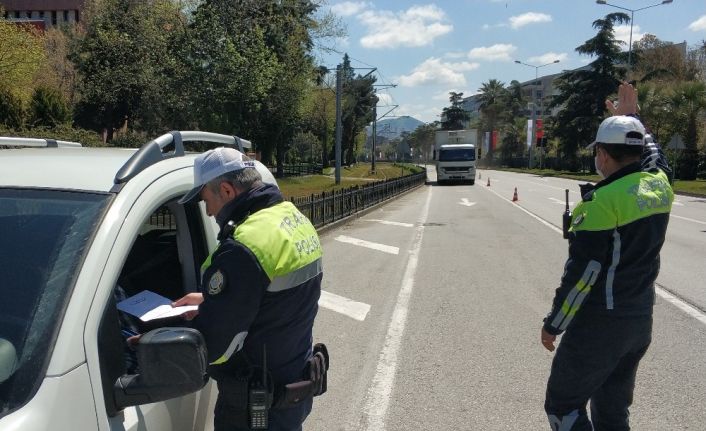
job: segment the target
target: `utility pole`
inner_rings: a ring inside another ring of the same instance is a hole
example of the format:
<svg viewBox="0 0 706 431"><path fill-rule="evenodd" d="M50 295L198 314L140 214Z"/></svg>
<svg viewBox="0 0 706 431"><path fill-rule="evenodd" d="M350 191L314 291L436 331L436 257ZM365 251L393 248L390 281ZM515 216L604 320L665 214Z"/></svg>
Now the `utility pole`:
<svg viewBox="0 0 706 431"><path fill-rule="evenodd" d="M630 29L629 44L628 59L627 74L630 74L632 67L631 56L632 58L632 41L633 29L634 13L642 10L666 4L669 4L673 2L673 0L663 0L659 3L647 6L637 9L632 9L608 3L606 0L596 0L597 4L610 6L630 12Z"/></svg>
<svg viewBox="0 0 706 431"><path fill-rule="evenodd" d="M373 114L372 137L372 148L371 171L374 174L376 170L376 164L375 166L376 158L376 147L377 125L378 118L377 115L377 99L373 109ZM396 84L382 84L378 85L373 85L373 87L392 88L396 87ZM390 110L382 116L380 118L384 117L390 112L398 107L398 105L394 105L393 109Z"/></svg>
<svg viewBox="0 0 706 431"><path fill-rule="evenodd" d="M342 114L341 101L343 81L343 76L342 64L338 64L336 70L336 125L335 148L335 184L339 185L341 181L342 148L342 122L341 118ZM350 68L354 70L361 69L370 70L369 72L361 77L359 78L364 79L377 70L377 68Z"/></svg>
<svg viewBox="0 0 706 431"><path fill-rule="evenodd" d="M342 83L342 66L339 64L336 69L336 124L335 147L335 184L339 185L341 181L341 150L342 134L341 105Z"/></svg>
<svg viewBox="0 0 706 431"><path fill-rule="evenodd" d="M373 108L373 114L372 137L372 145L371 172L374 173L376 172L376 164L375 166L376 158L376 146L377 124L377 104Z"/></svg>

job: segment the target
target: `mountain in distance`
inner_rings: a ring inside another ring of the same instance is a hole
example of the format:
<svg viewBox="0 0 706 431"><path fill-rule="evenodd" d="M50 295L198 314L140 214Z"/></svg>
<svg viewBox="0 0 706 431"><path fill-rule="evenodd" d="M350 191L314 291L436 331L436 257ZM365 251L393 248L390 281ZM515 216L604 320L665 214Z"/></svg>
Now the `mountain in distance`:
<svg viewBox="0 0 706 431"><path fill-rule="evenodd" d="M412 132L419 126L426 123L409 116L401 116L399 117L383 119L377 122L377 135L382 136L388 139L394 139L399 137L404 132ZM371 136L372 132L372 125L366 126L367 136Z"/></svg>

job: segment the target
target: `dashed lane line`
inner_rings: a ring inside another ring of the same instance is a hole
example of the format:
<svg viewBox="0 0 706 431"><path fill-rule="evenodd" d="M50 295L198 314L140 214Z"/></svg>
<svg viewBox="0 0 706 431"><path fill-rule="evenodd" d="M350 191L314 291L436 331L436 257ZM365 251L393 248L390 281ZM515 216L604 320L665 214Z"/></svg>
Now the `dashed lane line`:
<svg viewBox="0 0 706 431"><path fill-rule="evenodd" d="M371 307L369 304L359 302L322 290L318 305L349 317L359 321L364 321Z"/></svg>
<svg viewBox="0 0 706 431"><path fill-rule="evenodd" d="M706 225L706 222L689 218L681 216L678 216L670 213L670 217L672 217L683 220L695 223Z"/></svg>
<svg viewBox="0 0 706 431"><path fill-rule="evenodd" d="M399 253L399 248L397 247L379 243L372 242L343 235L339 235L334 239L337 241L371 249L391 254L398 255Z"/></svg>
<svg viewBox="0 0 706 431"><path fill-rule="evenodd" d="M367 221L380 223L381 224L396 226L405 227L412 227L415 225L411 223L398 222L385 220L377 219L367 219Z"/></svg>

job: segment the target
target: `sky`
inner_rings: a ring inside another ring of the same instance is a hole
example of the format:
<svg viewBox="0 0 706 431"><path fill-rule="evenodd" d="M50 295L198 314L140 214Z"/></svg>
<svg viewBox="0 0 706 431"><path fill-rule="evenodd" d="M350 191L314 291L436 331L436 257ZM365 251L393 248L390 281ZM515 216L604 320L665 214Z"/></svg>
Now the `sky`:
<svg viewBox="0 0 706 431"><path fill-rule="evenodd" d="M524 82L539 76L553 74L583 66L591 61L590 57L579 55L574 49L597 34L591 23L621 9L597 3L593 0L438 0L433 2L392 0L382 1L347 1L329 0L321 9L333 12L346 27L347 37L327 42L336 52L318 54L318 62L333 69L342 61L343 53L348 53L359 74L369 73L366 68L376 67L379 118L398 104L386 117L408 115L425 122L437 121L444 106L449 106L449 91L464 92L464 97L476 94L483 83L495 78L506 84L513 80ZM634 12L633 41L638 40L645 34L652 34L665 41L695 45L706 39L706 0L675 0L672 2ZM610 4L634 10L661 3L661 0L610 0ZM630 28L629 24L616 27L616 38L626 41L623 49L627 50ZM550 64L539 68L516 64L515 59L534 66ZM383 84L396 84L395 88L383 88Z"/></svg>

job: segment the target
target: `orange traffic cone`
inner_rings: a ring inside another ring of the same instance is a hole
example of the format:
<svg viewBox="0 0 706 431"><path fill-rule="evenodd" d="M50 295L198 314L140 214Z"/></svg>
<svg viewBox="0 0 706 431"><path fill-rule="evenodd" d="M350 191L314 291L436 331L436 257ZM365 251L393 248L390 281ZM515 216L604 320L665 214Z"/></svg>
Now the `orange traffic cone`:
<svg viewBox="0 0 706 431"><path fill-rule="evenodd" d="M514 192L512 200L514 202L518 201L518 198L517 189L515 186L514 191Z"/></svg>
<svg viewBox="0 0 706 431"><path fill-rule="evenodd" d="M488 186L492 185L490 183L490 179L488 176L487 182L487 186Z"/></svg>

